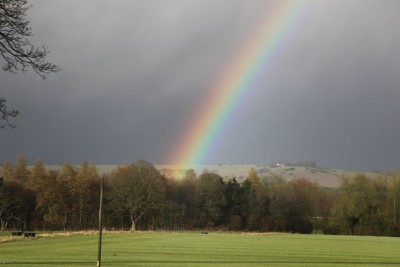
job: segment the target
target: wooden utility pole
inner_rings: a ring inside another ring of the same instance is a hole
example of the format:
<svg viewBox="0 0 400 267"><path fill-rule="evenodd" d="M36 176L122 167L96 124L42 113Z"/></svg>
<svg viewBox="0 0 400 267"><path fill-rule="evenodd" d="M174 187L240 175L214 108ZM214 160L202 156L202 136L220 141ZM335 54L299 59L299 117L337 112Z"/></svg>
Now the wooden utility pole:
<svg viewBox="0 0 400 267"><path fill-rule="evenodd" d="M98 248L97 267L101 267L101 257L102 239L102 211L103 193L103 189L104 177L102 177L100 181L100 195L99 214L99 231Z"/></svg>
<svg viewBox="0 0 400 267"><path fill-rule="evenodd" d="M394 227L395 229L397 224L396 217L396 195L397 191L394 187L393 203L393 215Z"/></svg>
<svg viewBox="0 0 400 267"><path fill-rule="evenodd" d="M393 185L392 183L393 191L393 225L396 230L397 223L396 208L396 203L397 191L398 191L396 187L396 178L394 173L392 177L393 179Z"/></svg>

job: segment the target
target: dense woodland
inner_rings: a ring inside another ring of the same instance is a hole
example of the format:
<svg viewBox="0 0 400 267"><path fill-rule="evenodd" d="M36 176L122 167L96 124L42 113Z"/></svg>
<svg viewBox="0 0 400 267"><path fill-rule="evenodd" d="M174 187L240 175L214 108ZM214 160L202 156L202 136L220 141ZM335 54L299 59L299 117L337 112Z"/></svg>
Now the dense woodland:
<svg viewBox="0 0 400 267"><path fill-rule="evenodd" d="M288 182L278 175L272 174L262 176L251 168L244 182L240 183L234 178L225 179L217 174L204 170L198 177L193 170L187 170L185 177L181 179L166 178L150 163L143 161L118 166L110 175L100 177L95 165L86 161L77 167L65 162L57 169L47 170L42 162L38 161L32 166L28 166L27 161L24 157L18 157L14 165L6 160L2 166L0 176L0 218L1 230L68 230L95 229L98 223L100 181L104 180L104 226L111 229L152 230L216 230L239 231L263 231L307 233L374 235L399 236L400 192L400 173L377 174L373 177L368 177L362 173L342 178L340 188L323 188L303 178L294 179Z"/></svg>

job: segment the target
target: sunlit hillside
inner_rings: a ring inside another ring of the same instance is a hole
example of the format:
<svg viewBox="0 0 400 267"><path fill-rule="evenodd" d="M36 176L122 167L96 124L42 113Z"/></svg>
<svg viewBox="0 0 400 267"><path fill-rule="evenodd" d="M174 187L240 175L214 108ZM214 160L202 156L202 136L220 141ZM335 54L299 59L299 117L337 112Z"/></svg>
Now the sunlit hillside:
<svg viewBox="0 0 400 267"><path fill-rule="evenodd" d="M309 167L287 166L265 165L225 165L222 164L218 165L156 165L160 172L161 172L168 177L182 178L187 170L191 169L195 170L196 174L200 174L205 170L216 173L227 179L235 177L239 182L245 179L250 169L253 167L261 178L265 177L266 178L276 175L281 176L287 180L291 180L297 178L305 178L313 182L315 182L324 187L337 187L340 183L340 177L347 174L355 173L356 172L337 169L315 168Z"/></svg>
<svg viewBox="0 0 400 267"><path fill-rule="evenodd" d="M305 178L313 182L315 182L324 187L337 187L340 183L340 177L347 174L355 173L355 171L347 171L339 169L331 169L315 167L316 168L308 167L288 166L266 165L238 165L218 164L216 165L155 165L160 172L169 178L181 179L187 170L192 169L199 175L205 170L219 174L226 179L230 179L234 177L239 181L243 181L246 177L250 169L254 168L260 177L268 179L275 175L283 176L287 181L297 178ZM109 174L118 166L114 165L97 165L98 172L101 174ZM55 166L49 168L57 168Z"/></svg>

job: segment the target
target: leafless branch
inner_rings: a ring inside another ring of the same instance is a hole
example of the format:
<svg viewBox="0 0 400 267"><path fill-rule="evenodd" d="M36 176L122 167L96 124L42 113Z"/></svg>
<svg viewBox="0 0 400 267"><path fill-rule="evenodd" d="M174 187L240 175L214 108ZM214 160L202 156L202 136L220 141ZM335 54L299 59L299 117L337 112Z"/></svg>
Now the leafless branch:
<svg viewBox="0 0 400 267"><path fill-rule="evenodd" d="M3 68L3 70L15 73L19 71L26 72L30 66L41 78L45 79L49 73L55 73L61 70L60 67L52 63L46 62L45 59L49 52L48 48L44 46L40 47L37 47L31 44L28 38L32 36L31 28L28 26L29 22L26 17L26 12L32 6L27 4L27 0L0 0L0 54L5 62Z"/></svg>
<svg viewBox="0 0 400 267"><path fill-rule="evenodd" d="M18 115L19 111L17 110L8 110L7 106L5 103L6 101L4 97L0 97L0 127L1 129L5 129L7 127L11 128L15 128L15 125L11 124L9 120L10 118L15 117Z"/></svg>

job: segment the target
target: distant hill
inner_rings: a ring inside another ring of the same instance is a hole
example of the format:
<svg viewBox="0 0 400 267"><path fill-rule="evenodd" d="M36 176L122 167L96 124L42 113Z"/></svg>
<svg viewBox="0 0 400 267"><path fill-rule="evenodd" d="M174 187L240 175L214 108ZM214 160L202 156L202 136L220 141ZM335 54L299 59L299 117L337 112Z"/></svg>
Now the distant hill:
<svg viewBox="0 0 400 267"><path fill-rule="evenodd" d="M269 165L235 165L219 164L217 165L154 165L158 170L167 177L181 179L185 174L188 169L193 169L198 176L205 170L216 173L220 175L227 180L234 177L239 181L243 181L246 177L251 167L254 168L260 177L265 177L273 175L273 174L280 175L288 181L297 178L304 178L316 183L323 187L328 187L332 188L340 186L340 177L346 174L353 174L358 172L335 169L331 169L316 167L287 166L283 164ZM98 172L101 174L110 174L118 165L97 165ZM57 169L61 166L47 166L48 169ZM364 173L371 176L374 173Z"/></svg>
<svg viewBox="0 0 400 267"><path fill-rule="evenodd" d="M315 167L310 167L266 165L192 165L188 166L182 165L156 165L159 171L168 177L182 178L187 169L194 169L198 175L202 173L205 170L216 173L227 179L235 177L239 181L245 180L250 168L254 168L260 177L265 177L274 174L280 175L288 181L297 178L304 178L316 183L323 187L338 187L340 183L340 177L345 174L353 174L357 172L334 169L330 169Z"/></svg>

